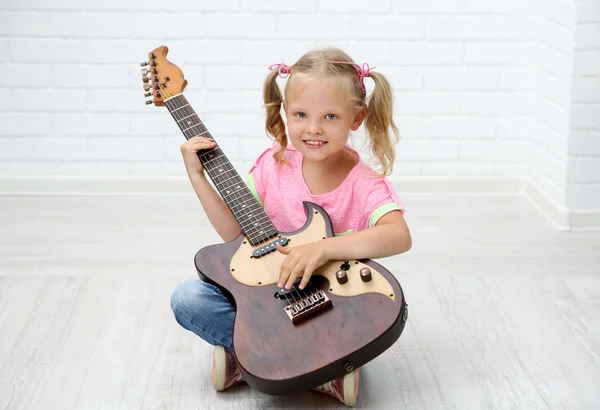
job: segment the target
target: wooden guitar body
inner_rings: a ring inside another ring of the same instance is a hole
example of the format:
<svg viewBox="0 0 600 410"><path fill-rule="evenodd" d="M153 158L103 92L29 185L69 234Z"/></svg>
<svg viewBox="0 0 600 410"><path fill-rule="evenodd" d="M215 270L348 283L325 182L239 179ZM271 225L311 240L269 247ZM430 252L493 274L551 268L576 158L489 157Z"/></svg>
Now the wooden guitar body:
<svg viewBox="0 0 600 410"><path fill-rule="evenodd" d="M262 258L272 257L273 265L250 258L252 248L242 234L235 241L206 247L196 253L195 262L200 278L220 287L237 308L233 336L235 354L246 382L258 391L274 395L282 395L305 391L331 380L372 360L391 346L401 336L408 313L402 290L395 277L380 265L371 260L349 261L348 282L340 285L332 276L344 261L331 261L314 273L312 281L316 288L326 292L332 305L293 324L284 309L288 303L273 296L278 293L277 277L264 273L274 267L278 270L280 261L285 256L276 251ZM291 245L313 242L332 235L331 223L325 211L314 203L304 203L308 217L304 227L294 233L281 233L282 237L291 239ZM376 279L389 284L390 294L366 293L350 296L337 296L346 285L355 287L359 293L362 285L375 284ZM246 271L247 276L256 276L262 284L249 285L238 282L230 270L240 271L254 263L265 271ZM359 278L359 267L370 267L374 278L366 283Z"/></svg>

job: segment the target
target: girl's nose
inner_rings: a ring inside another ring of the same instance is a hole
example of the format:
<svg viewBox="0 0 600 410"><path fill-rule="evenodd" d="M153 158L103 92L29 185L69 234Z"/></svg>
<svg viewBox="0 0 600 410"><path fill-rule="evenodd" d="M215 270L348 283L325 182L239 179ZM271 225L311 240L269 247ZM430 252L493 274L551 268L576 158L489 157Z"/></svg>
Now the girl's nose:
<svg viewBox="0 0 600 410"><path fill-rule="evenodd" d="M309 124L307 132L312 135L318 135L322 134L322 130L320 122L316 121L311 121Z"/></svg>

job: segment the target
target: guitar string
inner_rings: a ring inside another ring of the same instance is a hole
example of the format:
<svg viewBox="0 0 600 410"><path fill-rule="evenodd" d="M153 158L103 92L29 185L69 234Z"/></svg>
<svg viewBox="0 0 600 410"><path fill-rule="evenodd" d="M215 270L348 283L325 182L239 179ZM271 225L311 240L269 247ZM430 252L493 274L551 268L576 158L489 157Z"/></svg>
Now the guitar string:
<svg viewBox="0 0 600 410"><path fill-rule="evenodd" d="M263 265L266 270L270 273L270 276L275 277L276 280L279 281L279 275L277 267L274 263L269 256L272 255L265 255L260 259L263 259ZM298 301L294 295L295 291L300 300L304 299L294 285L290 292L285 292L284 297L285 295L288 306L292 306L290 300L288 296L289 294L293 299L296 304ZM172 96L165 86L158 81L159 89L163 91L164 97L163 99L168 99L172 97ZM318 293L318 290L312 281L309 280L309 287L308 291L309 295ZM198 123L193 125L191 128L196 127L194 126L199 125L206 129L205 133L208 131L204 125L202 121L201 122L198 116ZM216 165L226 165L226 162L220 158L217 158L216 160L218 164ZM193 115L197 117L197 114L194 112L192 113L186 112L186 116L191 116ZM172 112L174 117L175 117L176 121L180 121L181 119L177 119L176 113ZM189 139L190 137L186 136L185 131L182 131L185 137ZM255 222L257 221L256 217L252 216ZM310 290L310 285L314 290L314 292ZM174 106L178 105L174 102ZM231 171L231 170L225 172L227 173ZM167 105L167 102L164 103ZM223 161L223 163L219 162ZM257 223L254 224L257 225Z"/></svg>
<svg viewBox="0 0 600 410"><path fill-rule="evenodd" d="M271 261L271 255L265 255L265 257L261 258L264 261L261 261L268 273L269 272L278 282L278 277L277 270L278 272L277 266L273 266L273 261ZM285 294L286 300L288 303L288 307L291 303L289 299L288 294L294 299L294 302L298 302L294 296L294 292L296 292L297 293L299 298L302 299L302 297L295 287L290 293L286 292ZM162 88L164 94L168 99L170 96L170 94L163 85L162 87L159 84L159 88ZM217 165L224 165L227 163L225 162L219 158L216 159ZM197 117L197 114L187 112L187 108L184 114L186 117L189 116L196 115ZM196 125L200 125L204 128L206 128L203 124L198 117L198 124L193 125L192 128ZM178 126L181 119L178 119L178 117L177 113L173 112L173 115L178 122ZM315 290L316 292L316 287L310 281L310 283ZM183 134L187 137L189 137L185 134L184 130ZM173 106L177 106L176 102ZM238 205L240 204L236 204L236 206ZM208 131L207 129L205 132ZM218 176L214 177L217 178ZM231 171L226 171L229 172ZM266 265L268 264L269 266Z"/></svg>
<svg viewBox="0 0 600 410"><path fill-rule="evenodd" d="M278 282L279 278L279 273L281 264L270 260L273 259L270 255L265 255L260 259L263 259L263 265L270 265L265 267L270 274L270 276L274 277ZM296 302L296 299L293 292L297 292L298 298L303 298L295 287L290 294ZM216 161L217 165L224 165L227 163L219 157L214 161ZM255 226L260 224L257 221L256 217L251 215L255 223ZM201 121L198 119L199 123L202 127L208 131ZM311 283L312 287L316 290L316 287ZM241 204L236 204L234 205L238 206ZM277 265L279 265L279 270L277 266ZM286 295L287 298L287 292Z"/></svg>
<svg viewBox="0 0 600 410"><path fill-rule="evenodd" d="M193 128L197 126L201 126L203 128L207 130L202 132L208 131L200 119L195 112L189 112L194 110L190 108L188 112L188 108L183 108L184 114L183 112L184 118L190 116L195 117L198 122L189 128ZM221 166L226 165L226 163L223 159L218 156L218 157L214 159L215 163L212 165ZM265 269L269 274L269 276L273 276L272 269L266 265L264 260L260 262L264 265ZM213 148L206 152L200 154L203 160L207 160L204 158L207 153L213 151L219 146L217 144L217 147ZM173 111L172 113L179 125L179 121L183 118L179 118L178 113ZM220 183L219 177L223 175L215 175L214 178L215 185ZM166 91L167 98L170 94L163 85L158 86ZM182 132L187 139L193 138L186 134L187 130ZM174 107L178 107L177 101L173 100ZM257 221L256 217L251 216L256 223ZM230 172L231 170L225 172L225 174ZM234 203L235 207L236 206L240 205ZM209 170L205 168L210 175ZM249 240L247 237L244 239ZM231 211L235 214L233 210Z"/></svg>
<svg viewBox="0 0 600 410"><path fill-rule="evenodd" d="M195 112L188 112L193 110L190 106L190 111L186 108L182 108L183 114L182 119L177 111L172 113L178 123L184 118L195 116L198 122L191 127L185 130L182 129L184 136L188 139L193 138L186 134L189 129L199 126L205 130L199 135L209 132L204 124ZM206 154L219 148L221 155L217 152L217 158L211 160L211 168L215 169L219 166L229 166L226 160L222 158L225 155L217 144L217 147L207 150L207 152L201 153L202 160L206 161ZM221 178L233 172L235 174L228 179L232 179L240 176L235 171L235 169L229 169L223 173L214 176L214 181L220 191L223 192L222 197L226 188L221 189L218 185L224 182L219 180ZM254 226L258 226L262 223L257 216L250 213L246 213L251 217L245 221L254 222ZM233 200L231 207L235 208L241 205L245 207L247 200L242 198L240 199ZM254 239L248 237L252 236L247 233L247 238L254 242ZM211 169L205 166L205 168L210 175ZM174 107L178 106L176 100L173 100ZM232 212L235 217L236 212L232 209ZM240 223L241 227L243 228L243 223ZM236 203L237 201L241 201L241 203ZM233 184L229 187L229 188L233 187ZM191 119L187 122L190 123ZM169 95L171 94L167 91Z"/></svg>
<svg viewBox="0 0 600 410"><path fill-rule="evenodd" d="M261 263L271 278L272 276L277 282L279 278L278 271L269 257L263 257ZM198 123L193 125L192 128L199 125L208 131L195 112L194 113L188 112L188 108L184 108L185 114L184 112L185 117L190 116L195 116ZM159 89L162 89L163 93L167 99L171 97L171 93L166 88L166 87L159 82ZM222 158L216 158L216 165L218 166L227 164ZM249 213L256 227L259 223L257 217ZM172 113L178 124L181 119L176 111ZM177 107L178 105L176 100L173 100L173 106ZM286 293L286 300L289 306L291 304ZM184 136L188 138L186 131L183 131ZM215 176L216 183L218 183L218 176ZM193 110L190 106L190 111L194 111ZM241 204L234 204L237 206ZM225 172L228 173L232 170Z"/></svg>

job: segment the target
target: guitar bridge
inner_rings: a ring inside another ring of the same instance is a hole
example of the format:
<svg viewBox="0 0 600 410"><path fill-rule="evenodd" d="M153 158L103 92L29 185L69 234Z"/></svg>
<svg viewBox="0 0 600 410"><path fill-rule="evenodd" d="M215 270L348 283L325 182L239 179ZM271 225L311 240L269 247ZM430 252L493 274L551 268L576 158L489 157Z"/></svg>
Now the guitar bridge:
<svg viewBox="0 0 600 410"><path fill-rule="evenodd" d="M292 322L295 323L327 307L332 306L332 303L324 291L320 290L315 293L313 293L285 307L284 310Z"/></svg>

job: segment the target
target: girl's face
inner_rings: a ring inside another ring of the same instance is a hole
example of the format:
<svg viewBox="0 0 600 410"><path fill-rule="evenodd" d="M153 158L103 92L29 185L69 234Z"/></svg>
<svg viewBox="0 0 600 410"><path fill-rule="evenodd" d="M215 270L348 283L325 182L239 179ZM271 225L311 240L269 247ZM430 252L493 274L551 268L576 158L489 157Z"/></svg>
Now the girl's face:
<svg viewBox="0 0 600 410"><path fill-rule="evenodd" d="M346 97L334 81L314 79L310 81L297 76L289 86L284 106L289 134L290 142L297 149L310 161L322 161L342 153L348 138L350 130L354 131L360 127L365 115L365 111L354 107L350 98Z"/></svg>

